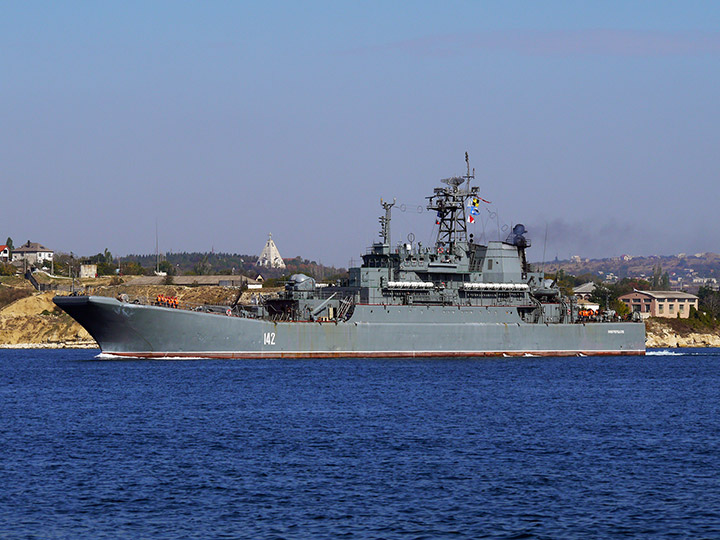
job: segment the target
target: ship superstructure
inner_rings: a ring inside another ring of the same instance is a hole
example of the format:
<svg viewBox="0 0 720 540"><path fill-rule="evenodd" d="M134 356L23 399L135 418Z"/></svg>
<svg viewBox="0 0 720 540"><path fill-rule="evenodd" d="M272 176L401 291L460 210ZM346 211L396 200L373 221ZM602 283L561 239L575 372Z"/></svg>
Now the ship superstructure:
<svg viewBox="0 0 720 540"><path fill-rule="evenodd" d="M362 258L362 266L350 269L347 280L333 284L320 284L305 274L292 275L279 297L253 304L191 311L97 297L57 297L54 301L87 328L106 353L142 357L177 356L240 357L321 357L547 355L592 354L644 354L644 324L618 321L613 312L604 312L591 320L580 316L573 301L563 296L558 287L528 265L525 251L530 245L524 225L516 224L504 240L476 243L466 226L475 219L482 200L468 164L466 175L444 179L428 198L427 209L435 216L437 232L434 244L426 247L409 235L407 242L391 245L391 213L395 202L382 201L380 240L372 244Z"/></svg>

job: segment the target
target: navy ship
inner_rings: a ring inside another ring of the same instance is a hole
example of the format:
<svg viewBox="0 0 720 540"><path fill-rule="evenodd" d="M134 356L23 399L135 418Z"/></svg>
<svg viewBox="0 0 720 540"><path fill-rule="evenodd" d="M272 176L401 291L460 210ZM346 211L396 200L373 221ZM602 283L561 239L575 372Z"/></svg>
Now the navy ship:
<svg viewBox="0 0 720 540"><path fill-rule="evenodd" d="M327 286L302 273L291 276L280 295L248 305L206 306L188 309L135 299L94 296L56 296L54 302L87 329L107 356L148 358L179 357L225 358L433 357L615 355L640 355L645 353L645 328L642 322L619 321L611 310L591 317L582 316L572 298L564 297L557 285L528 264L525 252L531 246L524 225L516 224L504 240L477 242L468 230L483 202L468 163L466 175L444 179L428 198L427 207L438 226L434 245L424 246L409 234L408 241L392 246L390 231L392 202L382 201L380 240L372 244L362 258L362 266L351 268L347 279Z"/></svg>

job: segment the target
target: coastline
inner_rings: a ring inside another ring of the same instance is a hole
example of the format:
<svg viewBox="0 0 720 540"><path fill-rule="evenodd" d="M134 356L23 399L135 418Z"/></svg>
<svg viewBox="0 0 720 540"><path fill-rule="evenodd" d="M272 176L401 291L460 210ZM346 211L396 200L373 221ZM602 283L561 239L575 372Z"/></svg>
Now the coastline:
<svg viewBox="0 0 720 540"><path fill-rule="evenodd" d="M646 335L646 348L707 348L720 347L720 335L708 333L690 333L686 335L681 335L666 327L657 333L648 331Z"/></svg>
<svg viewBox="0 0 720 540"><path fill-rule="evenodd" d="M98 344L93 340L91 341L79 341L71 342L49 343L16 343L12 344L4 343L0 344L0 349L99 349Z"/></svg>
<svg viewBox="0 0 720 540"><path fill-rule="evenodd" d="M68 316L55 307L52 301L53 293L39 293L35 292L0 309L0 349L87 349L98 348L97 344L85 330ZM689 348L720 347L720 330L712 331L696 331L680 327L678 331L673 328L673 320L656 319L645 320L646 332L646 348ZM182 287L134 287L123 286L119 287L100 287L98 292L104 295L113 296L126 292L134 296L151 297L161 292L171 291L173 295L190 302L220 304L231 301L237 295L235 290L222 287L192 288Z"/></svg>

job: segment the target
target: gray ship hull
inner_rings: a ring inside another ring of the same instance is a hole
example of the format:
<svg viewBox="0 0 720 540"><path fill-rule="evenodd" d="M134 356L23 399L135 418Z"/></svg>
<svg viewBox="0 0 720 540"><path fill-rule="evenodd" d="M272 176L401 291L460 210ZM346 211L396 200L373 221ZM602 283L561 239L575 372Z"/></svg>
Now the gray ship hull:
<svg viewBox="0 0 720 540"><path fill-rule="evenodd" d="M55 297L54 302L86 328L106 354L124 357L283 358L364 357L464 357L501 356L640 355L645 353L645 332L643 323L620 322L532 324L523 322L511 310L501 307L358 305L350 320L333 322L281 322L121 302L111 297Z"/></svg>

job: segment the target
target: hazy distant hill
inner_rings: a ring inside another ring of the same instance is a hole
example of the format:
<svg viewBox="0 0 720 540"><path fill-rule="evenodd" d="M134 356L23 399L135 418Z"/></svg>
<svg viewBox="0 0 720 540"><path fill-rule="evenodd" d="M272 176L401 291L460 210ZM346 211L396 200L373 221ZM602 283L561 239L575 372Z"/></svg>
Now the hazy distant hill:
<svg viewBox="0 0 720 540"><path fill-rule="evenodd" d="M260 273L265 279L298 273L305 273L319 279L326 279L335 275L344 273L346 269L329 266L299 257L283 259L287 267L283 270L256 267L258 255L250 255L223 253L180 252L161 255L161 270L170 271L175 274L186 275L231 274L250 276L254 278ZM121 258L121 263L126 264L132 262L138 264L151 272L156 266L156 255L129 255Z"/></svg>
<svg viewBox="0 0 720 540"><path fill-rule="evenodd" d="M590 274L601 276L611 273L621 279L627 277L652 276L655 267L660 265L663 272L668 272L671 278L680 277L686 278L691 277L720 278L720 255L716 253L682 254L670 256L631 257L629 261L622 258L591 259L554 261L534 264L538 268L543 267L546 272L552 272L559 270L575 275Z"/></svg>

